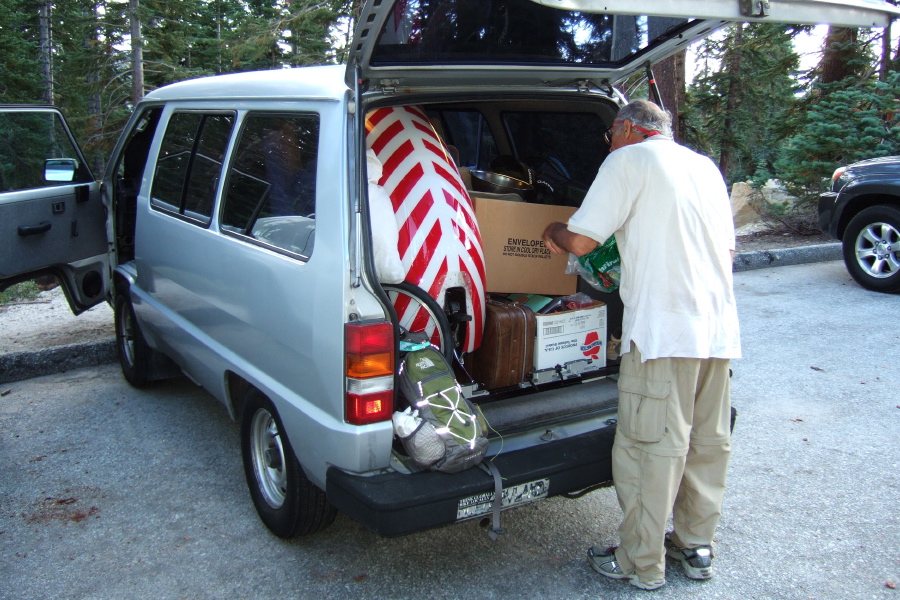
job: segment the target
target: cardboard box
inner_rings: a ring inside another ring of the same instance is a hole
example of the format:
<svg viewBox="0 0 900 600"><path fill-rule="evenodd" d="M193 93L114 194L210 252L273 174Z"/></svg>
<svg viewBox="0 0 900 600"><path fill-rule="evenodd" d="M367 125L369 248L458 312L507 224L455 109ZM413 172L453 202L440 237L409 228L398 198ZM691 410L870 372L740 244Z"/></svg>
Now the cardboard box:
<svg viewBox="0 0 900 600"><path fill-rule="evenodd" d="M486 291L491 292L554 295L570 295L576 292L577 276L565 274L568 255L553 255L541 240L541 235L548 224L555 221L566 222L576 209L569 207L550 206L475 197L473 198L485 256L486 281Z"/></svg>
<svg viewBox="0 0 900 600"><path fill-rule="evenodd" d="M535 370L549 369L575 360L591 359L596 367L604 367L606 363L607 329L607 306L601 302L595 302L593 307L543 315L536 315L537 327L534 356Z"/></svg>

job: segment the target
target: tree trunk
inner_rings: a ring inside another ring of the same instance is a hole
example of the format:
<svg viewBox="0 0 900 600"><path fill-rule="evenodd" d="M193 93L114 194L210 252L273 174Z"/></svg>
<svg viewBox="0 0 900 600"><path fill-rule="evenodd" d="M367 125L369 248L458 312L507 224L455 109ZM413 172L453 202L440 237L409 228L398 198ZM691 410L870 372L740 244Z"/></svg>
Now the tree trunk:
<svg viewBox="0 0 900 600"><path fill-rule="evenodd" d="M727 95L725 115L722 134L719 167L723 177L727 179L727 175L730 167L731 157L731 149L734 139L733 129L734 125L734 114L737 107L738 88L740 84L741 53L743 25L739 23L734 25L733 34L730 47L727 53L726 63L729 75L729 85Z"/></svg>
<svg viewBox="0 0 900 600"><path fill-rule="evenodd" d="M847 62L858 53L853 49L858 40L858 30L851 28L833 27L829 28L824 42L823 55L820 65L821 71L819 81L824 84L840 81L854 74Z"/></svg>
<svg viewBox="0 0 900 600"><path fill-rule="evenodd" d="M50 19L51 13L51 3L48 1L43 1L39 7L40 62L41 64L43 96L43 101L47 104L54 104L54 93L52 63L52 44Z"/></svg>
<svg viewBox="0 0 900 600"><path fill-rule="evenodd" d="M659 62L652 67L664 108L672 114L672 127L675 140L679 141L684 139L684 124L682 114L685 101L686 87L686 51L683 50L676 54Z"/></svg>
<svg viewBox="0 0 900 600"><path fill-rule="evenodd" d="M129 0L129 12L131 43L132 77L132 92L131 97L133 104L137 104L144 96L144 85L143 62L141 28L141 24L139 12L139 0Z"/></svg>
<svg viewBox="0 0 900 600"><path fill-rule="evenodd" d="M882 35L882 50L880 64L879 80L884 81L886 80L892 65L891 56L892 22L889 22L887 26L884 29Z"/></svg>
<svg viewBox="0 0 900 600"><path fill-rule="evenodd" d="M220 0L216 0L216 45L217 49L216 64L216 71L219 75L223 72L222 67L222 43L221 28L222 16Z"/></svg>
<svg viewBox="0 0 900 600"><path fill-rule="evenodd" d="M99 89L99 81L100 77L98 61L92 59L90 70L86 75L86 79L90 93L87 107L93 129L98 132L103 130L102 104ZM100 37L97 25L102 18L96 5L91 9L86 9L86 14L92 21L93 25L86 34L84 40L84 48L86 52L92 52L96 56L92 49L101 47L100 42ZM94 155L92 167L94 173L102 174L105 169L105 164L102 151Z"/></svg>

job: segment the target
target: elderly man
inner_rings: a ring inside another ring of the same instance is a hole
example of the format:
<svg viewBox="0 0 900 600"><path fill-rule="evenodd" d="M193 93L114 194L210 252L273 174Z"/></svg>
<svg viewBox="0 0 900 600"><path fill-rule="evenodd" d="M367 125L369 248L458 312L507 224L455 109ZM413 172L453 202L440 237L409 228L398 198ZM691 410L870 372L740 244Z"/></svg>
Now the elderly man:
<svg viewBox="0 0 900 600"><path fill-rule="evenodd" d="M580 209L565 223L551 223L542 235L551 252L583 255L615 233L621 256L621 296L624 305L619 415L613 454L613 473L618 499L624 514L618 548L591 548L587 555L593 568L609 578L627 580L640 589L653 590L665 585L665 555L678 560L690 579L711 578L712 542L721 512L730 448L730 359L740 357L739 327L732 283L734 227L725 183L712 161L672 141L670 115L651 102L635 101L623 108L605 135L612 151L601 167ZM674 531L665 533L668 515L674 516Z"/></svg>

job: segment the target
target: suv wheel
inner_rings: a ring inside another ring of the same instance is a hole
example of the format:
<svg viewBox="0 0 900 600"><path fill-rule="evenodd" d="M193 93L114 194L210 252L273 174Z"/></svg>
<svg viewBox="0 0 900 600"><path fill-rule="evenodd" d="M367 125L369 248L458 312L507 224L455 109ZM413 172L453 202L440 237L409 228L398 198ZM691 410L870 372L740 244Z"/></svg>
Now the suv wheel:
<svg viewBox="0 0 900 600"><path fill-rule="evenodd" d="M307 479L284 433L282 422L270 400L257 390L251 389L246 396L241 421L241 434L242 454L246 478L253 502L262 521L278 537L288 539L301 535L312 534L328 526L336 518L336 510L328 503L324 493Z"/></svg>
<svg viewBox="0 0 900 600"><path fill-rule="evenodd" d="M892 293L900 292L900 209L890 206L881 205L868 208L862 211L851 220L844 234L842 247L845 264L851 276L864 288L875 291Z"/></svg>
<svg viewBox="0 0 900 600"><path fill-rule="evenodd" d="M130 291L127 285L120 285L116 291L114 305L116 348L121 368L125 379L134 387L145 387L149 382L150 362L151 350L144 339L137 322L130 298Z"/></svg>

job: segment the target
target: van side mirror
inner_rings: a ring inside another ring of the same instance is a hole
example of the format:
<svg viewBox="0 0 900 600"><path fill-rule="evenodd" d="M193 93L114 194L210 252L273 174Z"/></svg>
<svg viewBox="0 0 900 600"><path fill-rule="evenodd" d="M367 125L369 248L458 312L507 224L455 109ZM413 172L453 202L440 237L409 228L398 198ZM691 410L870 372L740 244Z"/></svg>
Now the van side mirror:
<svg viewBox="0 0 900 600"><path fill-rule="evenodd" d="M55 158L53 159L46 159L45 163L44 180L50 182L73 182L78 165L76 159L68 158Z"/></svg>

